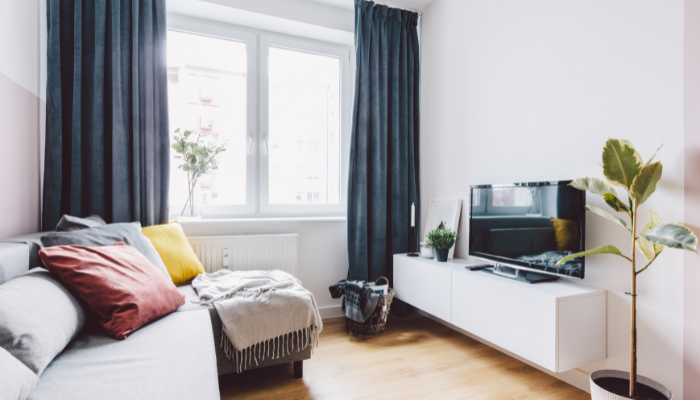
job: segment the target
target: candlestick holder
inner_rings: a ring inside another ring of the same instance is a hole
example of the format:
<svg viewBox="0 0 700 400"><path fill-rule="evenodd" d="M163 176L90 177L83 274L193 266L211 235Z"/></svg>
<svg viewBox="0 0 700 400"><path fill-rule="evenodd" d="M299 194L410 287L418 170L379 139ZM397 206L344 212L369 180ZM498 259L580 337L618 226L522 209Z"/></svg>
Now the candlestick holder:
<svg viewBox="0 0 700 400"><path fill-rule="evenodd" d="M411 232L411 239L409 245L409 249L410 253L406 256L413 257L417 257L420 255L417 253L415 253L416 238L415 237L415 227L413 226L410 228Z"/></svg>

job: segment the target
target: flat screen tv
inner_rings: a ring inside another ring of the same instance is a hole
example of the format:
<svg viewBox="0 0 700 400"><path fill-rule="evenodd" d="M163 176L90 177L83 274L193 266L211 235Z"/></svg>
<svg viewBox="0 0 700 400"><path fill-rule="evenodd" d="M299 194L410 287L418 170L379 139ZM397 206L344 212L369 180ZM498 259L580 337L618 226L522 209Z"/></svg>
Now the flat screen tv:
<svg viewBox="0 0 700 400"><path fill-rule="evenodd" d="M493 261L517 272L521 270L550 275L583 279L585 270L585 258L578 258L557 266L557 262L567 255L583 251L585 247L585 214L586 196L585 192L570 186L571 181L557 181L483 185L471 186L470 224L469 235L469 255Z"/></svg>

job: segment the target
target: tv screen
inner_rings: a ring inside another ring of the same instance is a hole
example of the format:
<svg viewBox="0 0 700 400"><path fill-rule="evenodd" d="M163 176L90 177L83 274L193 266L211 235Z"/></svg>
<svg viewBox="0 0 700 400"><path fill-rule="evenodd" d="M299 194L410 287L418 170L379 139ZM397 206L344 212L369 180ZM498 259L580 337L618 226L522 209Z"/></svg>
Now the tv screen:
<svg viewBox="0 0 700 400"><path fill-rule="evenodd" d="M557 182L540 182L471 186L469 245L469 255L506 264L511 267L542 273L584 279L585 258L574 259L557 267L557 262L565 256L583 251L585 247L585 212L586 198L585 192L570 186L571 180Z"/></svg>

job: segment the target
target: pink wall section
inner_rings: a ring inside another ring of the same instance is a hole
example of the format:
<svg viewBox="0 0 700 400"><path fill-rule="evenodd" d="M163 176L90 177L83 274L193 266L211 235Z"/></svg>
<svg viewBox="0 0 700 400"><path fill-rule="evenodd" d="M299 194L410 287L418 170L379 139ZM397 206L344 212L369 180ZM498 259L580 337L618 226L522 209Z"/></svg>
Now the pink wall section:
<svg viewBox="0 0 700 400"><path fill-rule="evenodd" d="M0 71L0 210L2 216L0 220L0 239L38 231L40 220L39 141L40 109L45 108L44 102Z"/></svg>
<svg viewBox="0 0 700 400"><path fill-rule="evenodd" d="M685 224L696 232L700 232L700 0L685 0L684 65L684 168ZM684 370L684 399L700 399L700 256L686 251L684 262L684 348L683 352Z"/></svg>

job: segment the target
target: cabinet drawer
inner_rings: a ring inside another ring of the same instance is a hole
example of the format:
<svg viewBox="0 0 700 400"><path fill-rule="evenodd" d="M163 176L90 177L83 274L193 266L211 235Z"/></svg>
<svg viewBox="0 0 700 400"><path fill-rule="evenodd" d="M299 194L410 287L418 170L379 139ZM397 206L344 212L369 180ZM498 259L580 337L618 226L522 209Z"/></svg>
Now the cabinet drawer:
<svg viewBox="0 0 700 400"><path fill-rule="evenodd" d="M550 370L556 371L556 323L556 298L537 291L531 290L530 285L509 281L504 278L492 276L480 272L460 273L454 272L452 279L452 323L457 326L500 347Z"/></svg>
<svg viewBox="0 0 700 400"><path fill-rule="evenodd" d="M431 314L447 322L451 322L451 288L451 269L445 264L440 265L436 261L432 262L416 257L409 257L404 254L394 255L394 286L397 298L415 307Z"/></svg>

